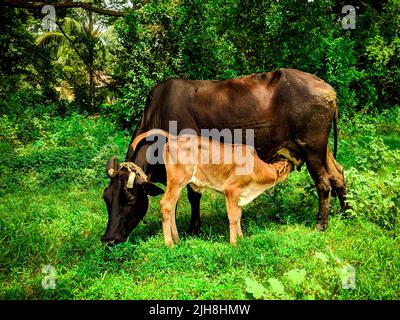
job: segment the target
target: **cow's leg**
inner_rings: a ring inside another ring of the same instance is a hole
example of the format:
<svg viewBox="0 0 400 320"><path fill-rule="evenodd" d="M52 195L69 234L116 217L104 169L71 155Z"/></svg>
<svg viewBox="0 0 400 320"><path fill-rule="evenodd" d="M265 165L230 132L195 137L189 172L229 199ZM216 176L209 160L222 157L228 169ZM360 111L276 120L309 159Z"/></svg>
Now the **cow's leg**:
<svg viewBox="0 0 400 320"><path fill-rule="evenodd" d="M326 163L325 159L319 159L314 157L306 160L307 167L310 174L314 181L316 186L319 199L319 209L317 217L317 222L316 229L322 231L326 229L328 225L329 201L331 191L331 187L330 176L327 171L325 164Z"/></svg>
<svg viewBox="0 0 400 320"><path fill-rule="evenodd" d="M160 202L160 206L161 210L164 241L165 245L171 247L174 245L174 238L177 238L177 232L175 218L175 210L178 199L181 192L182 188L171 183L167 185L166 191Z"/></svg>
<svg viewBox="0 0 400 320"><path fill-rule="evenodd" d="M341 208L343 213L350 208L346 201L347 190L344 177L343 168L337 162L334 158L332 153L328 149L328 171L329 171L332 188L338 196Z"/></svg>
<svg viewBox="0 0 400 320"><path fill-rule="evenodd" d="M201 193L199 193L195 192L189 185L187 186L188 198L191 205L191 217L190 224L188 232L192 235L197 235L199 232L201 224L200 211L200 205Z"/></svg>
<svg viewBox="0 0 400 320"><path fill-rule="evenodd" d="M226 194L225 192L227 212L229 221L230 237L230 244L234 246L236 244L238 233L238 229L239 221L241 214L241 209L238 204L238 200L237 197L235 197L234 193L226 192Z"/></svg>

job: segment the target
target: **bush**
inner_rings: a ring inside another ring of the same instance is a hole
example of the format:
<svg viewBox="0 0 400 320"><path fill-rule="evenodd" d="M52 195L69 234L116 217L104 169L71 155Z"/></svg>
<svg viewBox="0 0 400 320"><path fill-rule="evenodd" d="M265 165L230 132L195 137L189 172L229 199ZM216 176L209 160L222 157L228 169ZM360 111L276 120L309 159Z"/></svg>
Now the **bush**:
<svg viewBox="0 0 400 320"><path fill-rule="evenodd" d="M345 174L348 187L348 199L352 207L351 214L356 217L372 222L387 230L395 233L400 219L398 205L400 201L400 176L399 172L400 162L400 155L399 151L400 141L398 133L400 129L399 123L400 117L400 112L399 108L379 114L367 115L356 115L351 119L345 120L341 127L343 137L340 141L339 153L340 159L345 168Z"/></svg>
<svg viewBox="0 0 400 320"><path fill-rule="evenodd" d="M0 118L0 142L4 145L8 144L12 146L13 147L19 146L20 142L17 135L17 131L15 127L7 115L2 115Z"/></svg>
<svg viewBox="0 0 400 320"><path fill-rule="evenodd" d="M358 218L373 222L385 229L394 232L398 231L400 219L400 211L398 205L400 202L400 178L397 171L387 175L383 175L375 171L361 171L351 167L346 173L349 193L348 196L348 201L352 208L349 212L354 216Z"/></svg>
<svg viewBox="0 0 400 320"><path fill-rule="evenodd" d="M6 115L0 118L0 167L1 175L0 182L4 187L1 192L8 192L16 189L54 186L55 187L65 187L69 182L81 187L100 183L104 183L105 173L105 165L108 158L113 155L117 155L122 158L129 136L126 131L122 132L116 130L110 122L103 118L86 118L80 115L74 115L64 119L45 117L41 119L35 118L30 119L34 134L28 136L21 133L20 129L28 123L27 119L13 125Z"/></svg>

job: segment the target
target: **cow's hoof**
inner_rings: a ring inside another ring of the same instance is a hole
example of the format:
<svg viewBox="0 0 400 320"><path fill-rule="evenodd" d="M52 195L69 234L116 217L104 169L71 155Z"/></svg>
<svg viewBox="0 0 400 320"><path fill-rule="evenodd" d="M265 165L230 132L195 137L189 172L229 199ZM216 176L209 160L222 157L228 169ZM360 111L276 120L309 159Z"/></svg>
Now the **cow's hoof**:
<svg viewBox="0 0 400 320"><path fill-rule="evenodd" d="M341 209L340 214L341 216L346 219L351 219L355 217L347 210L352 210L352 208L348 205L347 204Z"/></svg>
<svg viewBox="0 0 400 320"><path fill-rule="evenodd" d="M325 223L317 223L316 225L316 229L319 231L325 231L327 227L327 224Z"/></svg>
<svg viewBox="0 0 400 320"><path fill-rule="evenodd" d="M346 211L340 211L340 216L345 219L350 219L354 217Z"/></svg>
<svg viewBox="0 0 400 320"><path fill-rule="evenodd" d="M189 227L188 234L192 236L198 236L200 231L200 228L198 227Z"/></svg>

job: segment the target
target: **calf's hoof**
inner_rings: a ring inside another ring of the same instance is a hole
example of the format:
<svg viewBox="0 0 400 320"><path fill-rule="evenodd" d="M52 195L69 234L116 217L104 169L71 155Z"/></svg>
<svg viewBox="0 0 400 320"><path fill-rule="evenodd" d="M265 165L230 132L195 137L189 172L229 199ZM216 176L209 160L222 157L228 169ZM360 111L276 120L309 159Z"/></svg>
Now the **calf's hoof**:
<svg viewBox="0 0 400 320"><path fill-rule="evenodd" d="M168 241L164 241L164 242L166 246L166 247L171 248L173 248L175 244L172 240Z"/></svg>
<svg viewBox="0 0 400 320"><path fill-rule="evenodd" d="M180 242L180 238L178 237L173 237L173 242L175 245L179 243Z"/></svg>
<svg viewBox="0 0 400 320"><path fill-rule="evenodd" d="M230 244L233 248L234 247L237 245L237 239L230 239Z"/></svg>

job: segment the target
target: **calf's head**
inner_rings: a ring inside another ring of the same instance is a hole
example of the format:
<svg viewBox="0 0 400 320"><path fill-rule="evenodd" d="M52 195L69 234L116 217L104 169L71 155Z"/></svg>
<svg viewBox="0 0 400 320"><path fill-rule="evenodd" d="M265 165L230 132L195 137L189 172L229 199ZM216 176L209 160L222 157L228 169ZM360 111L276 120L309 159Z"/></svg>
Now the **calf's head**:
<svg viewBox="0 0 400 320"><path fill-rule="evenodd" d="M149 203L149 196L157 195L165 192L156 185L148 181L146 175L138 166L131 162L126 162L119 165L115 157L108 159L106 170L111 182L105 189L103 193L103 198L106 204L108 213L108 223L102 240L109 244L117 244L125 241L134 228L136 227L147 211Z"/></svg>

